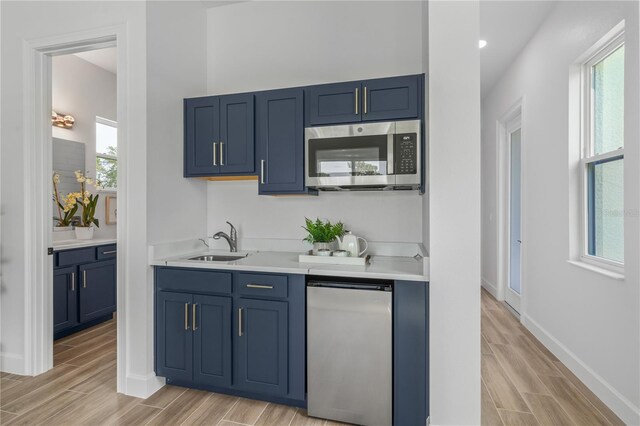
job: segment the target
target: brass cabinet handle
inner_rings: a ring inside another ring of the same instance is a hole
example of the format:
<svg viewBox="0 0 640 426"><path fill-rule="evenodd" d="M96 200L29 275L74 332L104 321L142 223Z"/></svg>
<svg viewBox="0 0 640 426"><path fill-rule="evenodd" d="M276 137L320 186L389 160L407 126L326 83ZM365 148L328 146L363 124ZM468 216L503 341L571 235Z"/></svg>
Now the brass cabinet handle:
<svg viewBox="0 0 640 426"><path fill-rule="evenodd" d="M224 156L223 149L224 143L222 142L220 142L220 164L221 166L225 165L224 162Z"/></svg>
<svg viewBox="0 0 640 426"><path fill-rule="evenodd" d="M197 305L195 302L192 306L192 329L194 332L197 328L196 317L197 309Z"/></svg>
<svg viewBox="0 0 640 426"><path fill-rule="evenodd" d="M117 250L112 250L110 251L105 251L101 253L104 255L117 253Z"/></svg>
<svg viewBox="0 0 640 426"><path fill-rule="evenodd" d="M356 116L359 112L358 110L359 110L358 106L359 102L359 88L356 87L355 90L355 112Z"/></svg>
<svg viewBox="0 0 640 426"><path fill-rule="evenodd" d="M75 291L75 272L71 272L71 291Z"/></svg>
<svg viewBox="0 0 640 426"><path fill-rule="evenodd" d="M272 289L275 288L271 285L267 285L251 284L247 284L246 287L249 288L267 289Z"/></svg>
<svg viewBox="0 0 640 426"><path fill-rule="evenodd" d="M363 102L364 114L367 114L367 88L365 85L363 95Z"/></svg>
<svg viewBox="0 0 640 426"><path fill-rule="evenodd" d="M265 184L265 176L264 178L265 172L265 161L263 158L261 161L261 173L260 182L261 184Z"/></svg>
<svg viewBox="0 0 640 426"><path fill-rule="evenodd" d="M217 142L213 142L213 165L216 166L217 164Z"/></svg>
<svg viewBox="0 0 640 426"><path fill-rule="evenodd" d="M189 303L185 303L184 308L184 324L185 330L187 330L189 329L188 324L188 318L189 308L188 310Z"/></svg>
<svg viewBox="0 0 640 426"><path fill-rule="evenodd" d="M238 311L238 336L240 337L244 336L243 335L242 318L243 308L239 308Z"/></svg>
<svg viewBox="0 0 640 426"><path fill-rule="evenodd" d="M87 286L87 271L85 270L83 270L83 288L86 288Z"/></svg>

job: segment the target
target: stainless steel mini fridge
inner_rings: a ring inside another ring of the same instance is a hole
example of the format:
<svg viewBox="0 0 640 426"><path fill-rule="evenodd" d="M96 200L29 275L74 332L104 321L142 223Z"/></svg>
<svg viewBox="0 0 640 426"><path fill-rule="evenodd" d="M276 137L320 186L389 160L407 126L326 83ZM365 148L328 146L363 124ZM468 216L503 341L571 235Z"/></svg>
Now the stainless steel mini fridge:
<svg viewBox="0 0 640 426"><path fill-rule="evenodd" d="M392 285L388 284L339 282L339 281L310 280L307 285L307 370L308 414L311 416L364 425L392 425Z"/></svg>

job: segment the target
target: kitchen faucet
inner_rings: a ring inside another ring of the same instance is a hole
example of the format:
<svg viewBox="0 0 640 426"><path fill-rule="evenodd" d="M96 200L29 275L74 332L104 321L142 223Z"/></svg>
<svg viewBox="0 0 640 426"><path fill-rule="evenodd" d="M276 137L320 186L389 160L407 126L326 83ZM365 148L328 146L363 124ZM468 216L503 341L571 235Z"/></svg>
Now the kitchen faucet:
<svg viewBox="0 0 640 426"><path fill-rule="evenodd" d="M212 238L216 240L222 238L226 239L229 245L231 252L237 252L237 232L235 227L231 223L227 221L226 223L230 225L231 230L230 231L230 236L225 233L221 231L213 235Z"/></svg>

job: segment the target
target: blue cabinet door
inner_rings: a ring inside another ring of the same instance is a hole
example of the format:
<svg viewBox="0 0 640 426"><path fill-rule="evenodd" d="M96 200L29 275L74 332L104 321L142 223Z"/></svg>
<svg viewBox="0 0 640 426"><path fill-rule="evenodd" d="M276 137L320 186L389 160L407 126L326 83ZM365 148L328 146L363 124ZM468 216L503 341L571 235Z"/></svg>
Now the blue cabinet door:
<svg viewBox="0 0 640 426"><path fill-rule="evenodd" d="M409 76L387 78L363 81L362 86L363 105L362 116L362 121L391 120L417 118L419 114L420 84L420 76L415 75Z"/></svg>
<svg viewBox="0 0 640 426"><path fill-rule="evenodd" d="M256 118L259 152L259 194L300 193L305 191L304 178L304 89L284 89L261 93L257 95L257 114Z"/></svg>
<svg viewBox="0 0 640 426"><path fill-rule="evenodd" d="M156 375L179 380L193 380L193 334L191 326L192 295L188 294L160 291L156 294L156 319L155 324L156 344Z"/></svg>
<svg viewBox="0 0 640 426"><path fill-rule="evenodd" d="M184 177L210 175L219 173L220 167L219 149L220 143L220 97L213 96L201 98L187 99L184 102Z"/></svg>
<svg viewBox="0 0 640 426"><path fill-rule="evenodd" d="M76 266L63 268L54 269L53 288L54 333L65 330L78 324L78 314L77 307L78 305L77 270Z"/></svg>
<svg viewBox="0 0 640 426"><path fill-rule="evenodd" d="M254 94L248 94L228 95L220 97L220 139L218 145L219 153L219 174L255 173L254 117Z"/></svg>
<svg viewBox="0 0 640 426"><path fill-rule="evenodd" d="M236 385L239 389L273 395L286 395L288 391L288 306L287 302L248 299L240 298L237 302L237 310L234 327L237 331L235 360L236 364Z"/></svg>
<svg viewBox="0 0 640 426"><path fill-rule="evenodd" d="M232 366L231 361L232 352L231 325L231 297L225 297L198 295L194 295L192 309L192 327L194 334L194 365L193 378L195 382L215 386L227 387L231 385Z"/></svg>
<svg viewBox="0 0 640 426"><path fill-rule="evenodd" d="M80 322L85 322L105 315L115 311L117 302L116 293L116 260L108 260L79 266L79 275L80 285L78 286L79 292L79 318Z"/></svg>
<svg viewBox="0 0 640 426"><path fill-rule="evenodd" d="M357 122L361 120L361 86L360 82L348 82L344 83L327 84L308 87L306 90L307 104L307 125L312 126L342 123Z"/></svg>

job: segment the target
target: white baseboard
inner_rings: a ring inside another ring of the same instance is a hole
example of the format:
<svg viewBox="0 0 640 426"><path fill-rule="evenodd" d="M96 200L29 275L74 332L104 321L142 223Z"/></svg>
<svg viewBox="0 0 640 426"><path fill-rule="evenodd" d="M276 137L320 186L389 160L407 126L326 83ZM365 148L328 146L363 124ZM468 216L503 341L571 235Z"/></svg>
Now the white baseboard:
<svg viewBox="0 0 640 426"><path fill-rule="evenodd" d="M487 290L494 298L498 299L498 293L497 286L487 281L486 279L482 278L481 281L481 286Z"/></svg>
<svg viewBox="0 0 640 426"><path fill-rule="evenodd" d="M525 313L522 317L522 324L539 340L601 400L617 415L627 424L632 425L636 425L640 424L640 408L636 406L622 395L605 380L594 371L539 324Z"/></svg>
<svg viewBox="0 0 640 426"><path fill-rule="evenodd" d="M165 379L157 376L153 373L146 376L134 374L129 374L126 378L126 388L125 394L127 395L145 399L152 395L165 385Z"/></svg>
<svg viewBox="0 0 640 426"><path fill-rule="evenodd" d="M26 374L25 373L25 362L24 357L18 354L10 353L0 353L0 371L7 373L22 375Z"/></svg>

